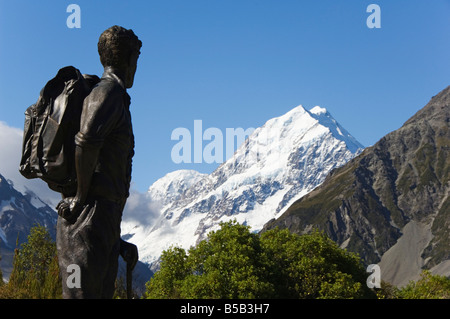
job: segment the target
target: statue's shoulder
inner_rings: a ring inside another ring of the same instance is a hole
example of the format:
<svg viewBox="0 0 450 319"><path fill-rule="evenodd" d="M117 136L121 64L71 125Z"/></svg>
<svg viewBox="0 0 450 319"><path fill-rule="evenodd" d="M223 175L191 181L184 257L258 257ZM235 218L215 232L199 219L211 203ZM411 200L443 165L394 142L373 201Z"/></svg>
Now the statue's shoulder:
<svg viewBox="0 0 450 319"><path fill-rule="evenodd" d="M87 98L89 100L113 100L123 95L126 91L118 82L113 79L109 78L101 78L99 82L94 86L91 92Z"/></svg>

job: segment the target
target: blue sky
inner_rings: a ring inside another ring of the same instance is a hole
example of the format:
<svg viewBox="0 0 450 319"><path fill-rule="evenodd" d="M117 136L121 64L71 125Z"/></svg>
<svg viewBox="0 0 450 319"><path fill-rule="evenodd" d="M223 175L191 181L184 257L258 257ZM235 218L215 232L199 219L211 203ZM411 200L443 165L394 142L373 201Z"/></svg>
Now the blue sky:
<svg viewBox="0 0 450 319"><path fill-rule="evenodd" d="M171 149L178 142L170 140L172 131L178 127L185 127L193 132L194 120L202 119L203 129L214 127L221 129L259 127L269 119L283 114L301 103L307 110L317 105L324 107L364 146L372 145L389 132L398 128L433 96L450 84L450 0L417 1L405 0L338 1L334 0L241 0L77 1L42 1L0 0L0 120L12 127L23 128L23 111L37 99L40 89L62 67L73 64L84 73L102 75L102 70L97 51L97 40L102 31L115 24L133 29L143 43L134 87L128 91L133 99L131 106L136 143L132 182L137 190L144 191L157 179L174 170L187 168L209 173L219 164L175 164L171 158ZM67 6L73 2L81 7L81 29L71 29L66 26ZM366 7L373 2L381 7L381 29L368 29Z"/></svg>

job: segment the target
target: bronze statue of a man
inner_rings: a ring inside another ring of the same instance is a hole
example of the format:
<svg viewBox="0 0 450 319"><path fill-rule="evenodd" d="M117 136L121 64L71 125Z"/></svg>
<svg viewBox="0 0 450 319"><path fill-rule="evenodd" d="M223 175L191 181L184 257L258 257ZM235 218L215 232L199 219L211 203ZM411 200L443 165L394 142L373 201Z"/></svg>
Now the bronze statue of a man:
<svg viewBox="0 0 450 319"><path fill-rule="evenodd" d="M121 247L120 232L120 225L124 206L129 193L131 177L132 158L134 154L134 139L130 111L130 97L125 89L132 87L142 43L132 31L118 26L114 26L101 33L98 44L98 50L104 73L100 81L84 100L79 131L75 138L76 149L75 162L77 177L77 191L75 196L64 198L57 207L59 216L57 226L57 249L63 287L63 298L112 298L118 269L119 254L126 255L126 247ZM80 269L79 285L70 278L73 269Z"/></svg>

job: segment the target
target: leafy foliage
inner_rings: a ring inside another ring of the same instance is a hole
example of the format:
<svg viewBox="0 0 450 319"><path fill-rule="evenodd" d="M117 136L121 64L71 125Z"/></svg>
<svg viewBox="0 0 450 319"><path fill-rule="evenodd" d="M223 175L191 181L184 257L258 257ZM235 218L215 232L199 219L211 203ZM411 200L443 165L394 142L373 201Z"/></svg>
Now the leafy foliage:
<svg viewBox="0 0 450 319"><path fill-rule="evenodd" d="M163 252L161 268L147 284L144 298L370 298L375 296L374 292L368 289L365 283L367 275L357 256L340 248L322 233L316 232L306 235L295 235L286 230L274 229L259 235L250 232L249 227L234 222L222 223L219 230L209 234L207 239L201 242L187 252L180 247L173 247ZM5 283L0 279L0 298L61 298L61 283L55 245L45 227L37 226L31 229L27 242L16 249L13 268L9 282ZM381 282L381 289L376 289L376 296L380 299L450 299L450 279L442 276L434 275L425 270L418 281L412 281L406 286L400 289L386 282ZM126 293L122 283L118 282L115 298L126 298Z"/></svg>
<svg viewBox="0 0 450 319"><path fill-rule="evenodd" d="M398 292L398 297L404 299L450 299L450 279L446 277L437 275L432 275L428 270L424 270L421 275L421 278L416 282L412 281L405 287Z"/></svg>
<svg viewBox="0 0 450 319"><path fill-rule="evenodd" d="M275 297L286 298L357 298L370 297L370 292L366 287L365 282L367 275L358 257L354 254L341 249L323 233L317 232L301 236L291 233L287 230L279 230L275 229L262 234L261 239L270 262L268 266L272 273L270 277L274 278L273 282L277 293Z"/></svg>
<svg viewBox="0 0 450 319"><path fill-rule="evenodd" d="M288 231L275 229L264 233L260 236L250 232L249 227L234 222L222 223L220 229L209 234L207 239L201 242L186 253L184 249L174 246L162 254L161 268L147 284L144 298L360 298L374 296L365 285L366 274L358 257L341 249L323 234L318 232L312 234L299 236Z"/></svg>
<svg viewBox="0 0 450 319"><path fill-rule="evenodd" d="M418 281L410 281L409 284L402 288L398 288L388 283L384 282L381 283L381 289L377 290L377 297L380 299L450 299L450 279L444 276L434 275L433 276L429 270L422 270L421 277Z"/></svg>
<svg viewBox="0 0 450 319"><path fill-rule="evenodd" d="M15 250L13 269L8 283L3 286L0 290L0 298L5 298L50 299L61 298L61 281L56 252L56 245L52 240L46 228L42 226L34 226L30 231L27 241Z"/></svg>
<svg viewBox="0 0 450 319"><path fill-rule="evenodd" d="M3 282L0 269L0 299L58 299L62 298L62 290L61 279L57 256L56 245L46 228L38 225L32 228L26 242L22 244L20 248L16 248L15 253L12 271L8 283ZM121 277L116 279L114 299L125 299L127 296L124 279ZM133 291L133 296L137 298L137 293Z"/></svg>

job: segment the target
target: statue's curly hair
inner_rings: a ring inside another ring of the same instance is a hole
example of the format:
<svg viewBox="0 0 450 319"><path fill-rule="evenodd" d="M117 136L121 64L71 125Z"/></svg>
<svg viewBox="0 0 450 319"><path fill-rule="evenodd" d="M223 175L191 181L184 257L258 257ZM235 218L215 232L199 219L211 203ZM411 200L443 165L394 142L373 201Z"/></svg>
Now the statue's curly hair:
<svg viewBox="0 0 450 319"><path fill-rule="evenodd" d="M98 46L98 50L101 62L104 67L109 66L119 67L126 66L130 54L134 52L139 51L142 46L142 42L138 38L131 29L127 29L116 25L109 28L102 33L99 39Z"/></svg>

